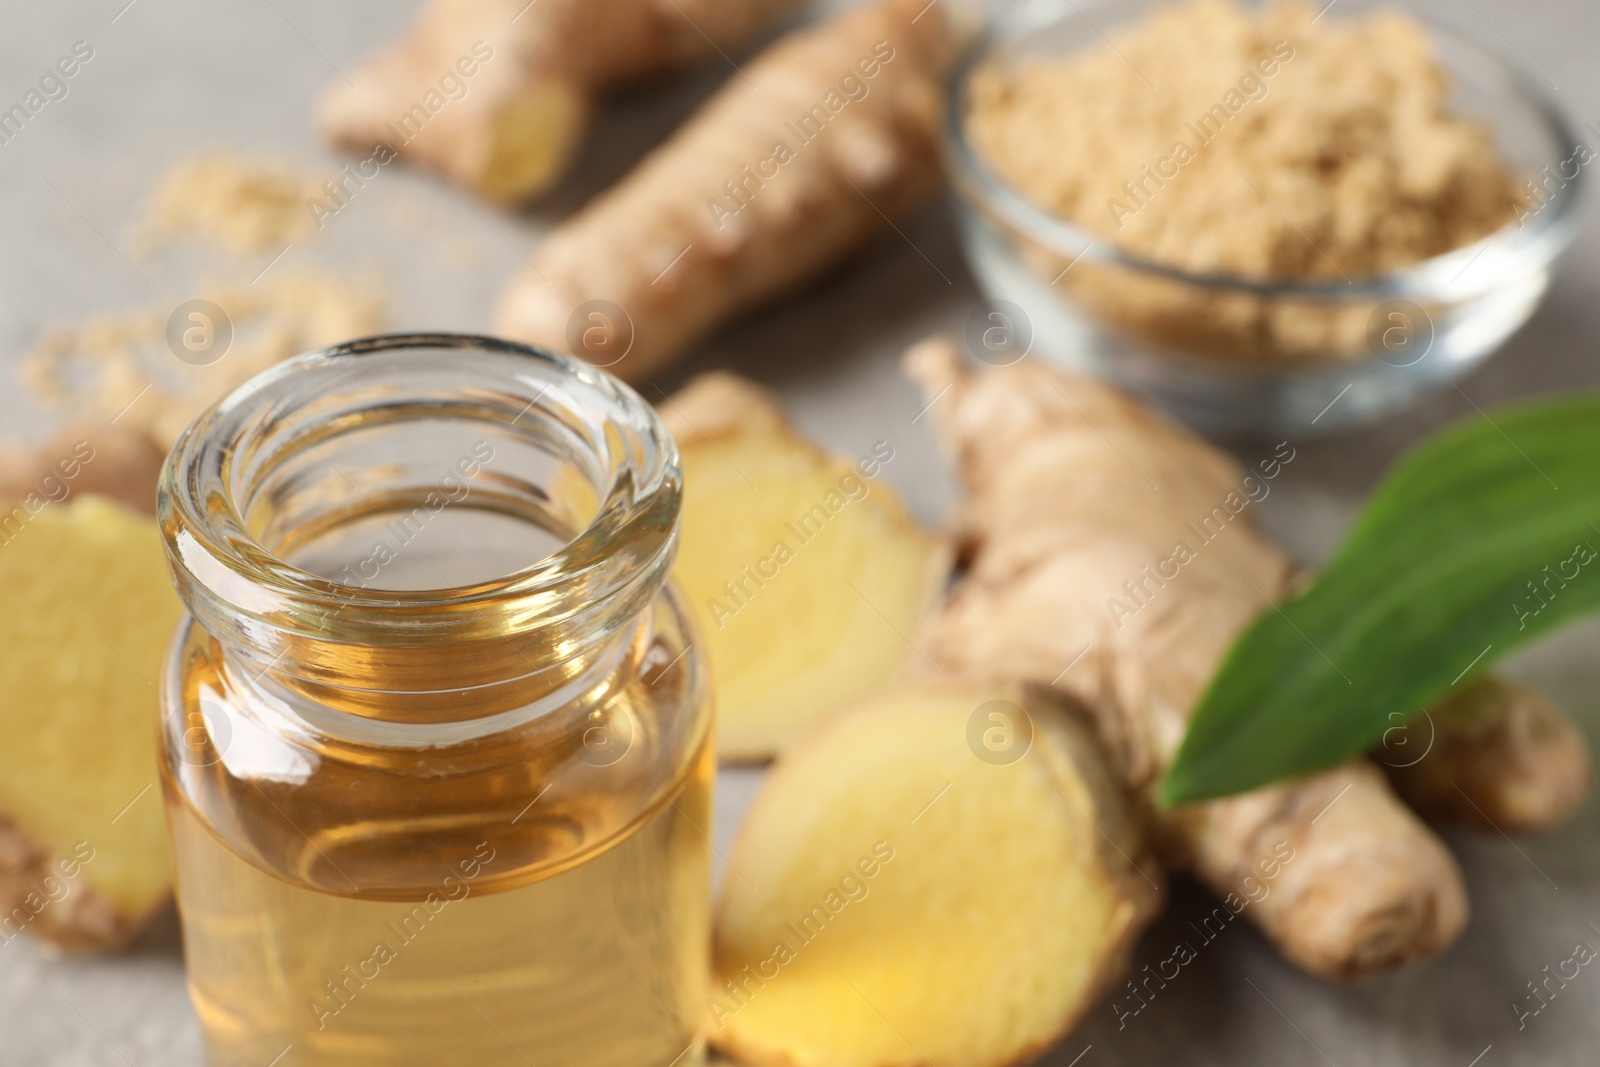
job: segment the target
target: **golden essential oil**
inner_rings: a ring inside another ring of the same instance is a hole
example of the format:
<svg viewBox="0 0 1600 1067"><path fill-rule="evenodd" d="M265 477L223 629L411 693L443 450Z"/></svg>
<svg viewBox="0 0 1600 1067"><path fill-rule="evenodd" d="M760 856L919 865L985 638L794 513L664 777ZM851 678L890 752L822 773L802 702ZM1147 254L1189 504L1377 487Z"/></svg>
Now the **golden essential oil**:
<svg viewBox="0 0 1600 1067"><path fill-rule="evenodd" d="M714 769L709 700L683 606L665 583L676 545L681 483L675 447L646 402L607 375L567 358L489 339L432 335L370 339L292 360L258 377L203 415L176 446L162 478L161 515L171 572L191 615L179 629L163 678L163 779L190 986L212 1067L401 1067L460 1063L549 1067L688 1067L705 1059L700 1029L709 962L710 800Z"/></svg>

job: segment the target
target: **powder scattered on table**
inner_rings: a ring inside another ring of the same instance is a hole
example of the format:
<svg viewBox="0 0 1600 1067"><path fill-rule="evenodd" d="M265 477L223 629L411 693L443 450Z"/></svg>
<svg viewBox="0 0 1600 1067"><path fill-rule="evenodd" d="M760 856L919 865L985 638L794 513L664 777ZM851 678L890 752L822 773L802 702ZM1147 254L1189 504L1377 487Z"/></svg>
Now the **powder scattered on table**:
<svg viewBox="0 0 1600 1067"><path fill-rule="evenodd" d="M309 202L325 195L317 180L282 162L242 158L220 150L179 161L164 177L154 197L138 238L147 247L177 236L199 237L239 255L275 250L315 234Z"/></svg>

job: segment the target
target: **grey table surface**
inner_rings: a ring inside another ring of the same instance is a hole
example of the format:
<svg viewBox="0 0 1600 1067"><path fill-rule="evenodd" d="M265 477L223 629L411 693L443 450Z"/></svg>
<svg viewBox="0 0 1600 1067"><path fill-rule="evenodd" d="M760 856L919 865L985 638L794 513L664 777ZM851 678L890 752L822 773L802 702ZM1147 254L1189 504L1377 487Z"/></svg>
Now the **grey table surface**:
<svg viewBox="0 0 1600 1067"><path fill-rule="evenodd" d="M0 100L18 99L74 41L89 41L95 57L0 155L0 356L7 376L44 329L97 314L172 307L192 296L203 267L182 258L135 259L126 236L158 178L176 159L217 146L290 161L331 178L342 160L318 144L307 117L314 92L377 41L395 35L414 5L365 0L323 5L310 0L104 0L25 4L0 6ZM1124 1028L1105 1002L1047 1058L1051 1064L1415 1064L1444 1067L1595 1063L1600 1042L1600 977L1586 969L1541 1012L1519 1024L1513 1007L1544 967L1566 959L1580 940L1600 947L1600 799L1593 798L1569 827L1538 841L1451 833L1468 878L1474 911L1466 936L1443 956L1359 989L1332 989L1289 968L1248 928L1231 929ZM923 402L896 369L902 347L936 329L959 328L978 299L942 203L815 288L726 332L658 385L667 391L693 371L728 365L776 387L805 428L839 451L857 455L882 436L905 444L887 474L930 523L951 505L953 488L923 421L912 423ZM552 223L613 180L730 73L723 67L620 101L603 114L572 179L520 218L478 209L444 184L392 167L312 244L290 249L280 268L317 267L382 279L395 328L487 329L492 298ZM1265 523L1308 565L1330 551L1364 495L1397 452L1443 423L1509 397L1600 383L1600 256L1591 213L1576 247L1538 315L1483 369L1404 415L1353 435L1307 443L1262 509ZM0 1065L201 1064L197 1024L185 996L177 922L170 913L125 953L62 959L24 937L0 946ZM1600 118L1600 6L1580 0L1456 0L1443 6L1524 54L1582 121ZM1519 656L1506 669L1553 691L1600 742L1600 625L1579 625ZM1161 961L1210 901L1180 881L1167 916L1140 941L1134 966ZM9 379L0 390L0 436L31 437L53 420ZM725 771L720 780L715 837L725 843L760 774ZM263 262L208 267L249 280ZM414 224L396 228L397 206Z"/></svg>

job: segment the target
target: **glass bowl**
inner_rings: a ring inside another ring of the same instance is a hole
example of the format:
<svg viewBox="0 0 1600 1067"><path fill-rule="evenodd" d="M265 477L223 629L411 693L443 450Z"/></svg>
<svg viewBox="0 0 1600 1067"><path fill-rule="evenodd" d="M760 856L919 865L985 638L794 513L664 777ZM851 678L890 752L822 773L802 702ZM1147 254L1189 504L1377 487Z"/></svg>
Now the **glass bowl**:
<svg viewBox="0 0 1600 1067"><path fill-rule="evenodd" d="M1138 18L1163 0L1030 0L988 24L955 65L948 90L945 147L964 250L988 301L971 320L968 344L980 358L1002 363L1025 351L1143 394L1200 431L1220 436L1308 436L1374 421L1448 384L1484 360L1532 314L1575 233L1581 189L1588 183L1574 149L1579 142L1568 119L1534 72L1451 24L1413 12L1430 32L1439 61L1453 79L1455 111L1486 124L1502 158L1520 175L1545 182L1542 204L1481 241L1390 273L1347 280L1264 280L1183 271L1112 247L1104 238L1036 205L992 171L967 137L966 112L972 77L988 66L1103 47L1102 33ZM1224 334L1207 335L1206 321L1237 321L1239 317L1293 316L1316 327L1317 341L1289 356L1238 351ZM983 349L993 325L1005 340L992 358ZM1330 18L1381 5L1347 0Z"/></svg>

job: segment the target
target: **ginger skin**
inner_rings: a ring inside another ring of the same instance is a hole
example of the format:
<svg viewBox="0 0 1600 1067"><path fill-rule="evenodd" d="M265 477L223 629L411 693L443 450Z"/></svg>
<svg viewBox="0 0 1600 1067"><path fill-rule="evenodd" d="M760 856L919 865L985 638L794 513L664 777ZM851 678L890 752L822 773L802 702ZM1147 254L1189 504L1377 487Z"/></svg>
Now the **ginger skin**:
<svg viewBox="0 0 1600 1067"><path fill-rule="evenodd" d="M1441 704L1389 733L1372 755L1384 768L1394 789L1429 820L1512 834L1543 834L1565 823L1589 794L1593 776L1588 746L1578 725L1546 695L1529 687L1489 676L1461 687Z"/></svg>
<svg viewBox="0 0 1600 1067"><path fill-rule="evenodd" d="M823 274L926 200L938 182L937 139L941 72L948 44L942 9L904 0L879 0L793 32L755 58L673 136L616 185L551 234L532 263L500 297L496 331L511 338L574 352L635 383L648 378L733 317ZM601 326L604 343L589 342L589 326ZM605 302L597 315L582 312L591 301Z"/></svg>
<svg viewBox="0 0 1600 1067"><path fill-rule="evenodd" d="M738 47L792 7L798 0L521 0L430 0L406 37L385 47L352 73L351 81L334 81L317 104L318 124L327 140L355 151L370 151L380 144L493 200L511 204L540 193L562 174L577 149L597 97L614 87L658 75Z"/></svg>
<svg viewBox="0 0 1600 1067"><path fill-rule="evenodd" d="M99 494L153 517L156 513L156 490L166 451L145 433L100 423L83 422L67 426L38 448L0 451L0 500L8 507L32 495L50 500L51 505L66 503L78 494Z"/></svg>
<svg viewBox="0 0 1600 1067"><path fill-rule="evenodd" d="M1467 922L1467 901L1460 869L1442 842L1393 795L1376 769L1360 761L1302 779L1168 812L1155 806L1154 789L1180 744L1192 709L1240 629L1273 598L1286 594L1293 574L1288 560L1239 513L1211 540L1201 541L1184 526L1239 492L1242 471L1213 447L1106 387L1026 363L968 374L953 344L940 338L911 350L907 367L930 398L949 387L933 409L968 496L963 521L971 567L920 645L950 678L1028 680L1070 693L1086 708L1124 783L1145 805L1163 855L1175 868L1189 868L1216 893L1246 895L1244 879L1283 846L1294 858L1280 865L1270 894L1246 910L1284 956L1311 973L1336 981L1360 980L1443 950ZM1117 617L1106 607L1126 578L1139 579L1145 565L1170 557L1179 540L1198 543L1176 578L1169 577L1135 613Z"/></svg>
<svg viewBox="0 0 1600 1067"><path fill-rule="evenodd" d="M0 946L8 942L17 933L26 932L66 952L82 952L113 949L126 944L167 907L168 898L163 896L142 913L123 914L92 886L62 880L62 874L75 866L74 857L66 853L56 854L6 818L0 815ZM39 901L48 899L47 892L60 885L69 885L73 888L58 900L41 907Z"/></svg>

